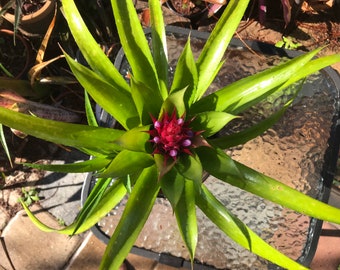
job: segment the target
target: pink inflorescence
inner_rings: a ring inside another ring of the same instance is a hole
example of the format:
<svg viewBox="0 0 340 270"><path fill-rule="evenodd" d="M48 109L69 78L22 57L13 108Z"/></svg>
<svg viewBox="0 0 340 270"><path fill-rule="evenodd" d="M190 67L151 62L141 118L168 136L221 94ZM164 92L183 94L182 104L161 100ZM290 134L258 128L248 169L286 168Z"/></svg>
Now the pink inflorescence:
<svg viewBox="0 0 340 270"><path fill-rule="evenodd" d="M185 121L183 117L177 118L176 111L174 111L171 116L165 111L162 116L159 120L152 118L153 122L153 128L149 132L151 139L150 141L154 143L154 154L163 154L166 158L169 157L173 158L175 160L181 153L192 154L190 150L192 146L194 137L199 133L193 132L189 125L191 121Z"/></svg>

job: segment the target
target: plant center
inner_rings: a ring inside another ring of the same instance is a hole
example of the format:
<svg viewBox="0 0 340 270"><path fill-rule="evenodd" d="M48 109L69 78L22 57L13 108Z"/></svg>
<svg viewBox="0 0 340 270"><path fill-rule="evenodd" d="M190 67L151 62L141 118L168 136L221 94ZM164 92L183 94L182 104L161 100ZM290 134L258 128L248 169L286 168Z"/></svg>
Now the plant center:
<svg viewBox="0 0 340 270"><path fill-rule="evenodd" d="M150 141L154 144L154 154L163 154L166 158L171 156L174 160L182 153L191 154L190 149L192 146L192 140L196 134L189 128L190 121L185 121L183 117L177 118L176 112L173 112L171 116L165 112L159 120L153 119L153 128L149 132L151 139Z"/></svg>

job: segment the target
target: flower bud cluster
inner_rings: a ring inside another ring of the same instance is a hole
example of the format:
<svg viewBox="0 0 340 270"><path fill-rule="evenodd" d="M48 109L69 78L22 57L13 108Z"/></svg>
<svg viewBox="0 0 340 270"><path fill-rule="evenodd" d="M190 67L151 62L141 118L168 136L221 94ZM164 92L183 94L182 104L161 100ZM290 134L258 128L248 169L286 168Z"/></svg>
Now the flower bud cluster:
<svg viewBox="0 0 340 270"><path fill-rule="evenodd" d="M189 126L191 121L185 121L183 117L178 118L175 111L170 115L166 112L164 112L161 118L157 120L153 118L153 128L149 132L151 139L150 141L154 143L154 154L163 154L166 158L170 157L175 160L182 153L191 154L190 149L192 146L192 142L196 134Z"/></svg>

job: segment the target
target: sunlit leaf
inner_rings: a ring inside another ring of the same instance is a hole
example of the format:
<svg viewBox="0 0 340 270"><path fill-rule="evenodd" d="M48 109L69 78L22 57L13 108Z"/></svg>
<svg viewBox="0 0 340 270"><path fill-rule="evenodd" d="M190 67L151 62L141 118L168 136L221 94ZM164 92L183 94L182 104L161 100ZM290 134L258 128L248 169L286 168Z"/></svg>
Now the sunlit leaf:
<svg viewBox="0 0 340 270"><path fill-rule="evenodd" d="M122 46L127 59L132 69L132 74L137 81L141 82L150 89L154 89L155 92L159 93L160 89L157 72L150 49L139 19L132 1L111 0L111 3L120 40Z"/></svg>
<svg viewBox="0 0 340 270"><path fill-rule="evenodd" d="M89 126L93 126L97 127L98 125L96 117L93 111L92 106L89 95L88 94L86 90L84 90L85 106L85 110L86 114L87 122Z"/></svg>
<svg viewBox="0 0 340 270"><path fill-rule="evenodd" d="M105 158L95 158L89 160L67 164L45 164L25 163L21 163L24 165L30 167L48 171L60 172L79 173L88 172L92 172L101 170L107 166L111 161L111 159Z"/></svg>
<svg viewBox="0 0 340 270"><path fill-rule="evenodd" d="M158 180L156 167L152 166L144 170L135 185L129 198L119 222L111 238L110 239L104 254L100 267L100 269L118 269L130 251L145 223L150 213L160 188Z"/></svg>
<svg viewBox="0 0 340 270"><path fill-rule="evenodd" d="M231 0L228 4L225 11L224 11L210 35L197 61L197 66L199 79L197 89L197 98L200 98L205 92L207 88L208 88L220 69L221 65L218 65L221 61L223 57L229 43L234 34L245 11L248 5L249 0Z"/></svg>
<svg viewBox="0 0 340 270"><path fill-rule="evenodd" d="M198 74L196 65L195 61L190 45L190 38L188 38L187 42L178 60L170 93L179 90L186 89L184 100L187 110L196 98L196 90L198 79Z"/></svg>
<svg viewBox="0 0 340 270"><path fill-rule="evenodd" d="M183 239L186 245L190 255L191 260L193 263L197 242L198 236L197 223L195 203L195 189L194 184L191 180L186 180L185 183L184 189L175 209L176 220Z"/></svg>
<svg viewBox="0 0 340 270"><path fill-rule="evenodd" d="M109 58L105 54L97 42L93 37L86 26L80 14L77 9L75 2L72 0L62 0L62 10L72 34L83 55L90 67L108 83L112 85L115 89L123 89L128 92L130 91L129 87L125 80L111 62Z"/></svg>
<svg viewBox="0 0 340 270"><path fill-rule="evenodd" d="M162 99L158 93L148 87L148 86L141 82L136 81L132 75L131 82L131 93L137 109L140 118L141 124L146 125L152 123L150 115L158 115L162 103Z"/></svg>
<svg viewBox="0 0 340 270"><path fill-rule="evenodd" d="M93 210L91 215L87 216L85 221L81 223L76 233L81 233L89 229L93 226L118 204L126 194L126 190L123 183L117 179L107 190ZM77 218L76 221L70 225L62 229L56 229L49 226L40 221L30 210L22 201L21 203L27 214L33 223L41 230L47 232L57 232L63 234L70 235L74 233L78 223ZM92 196L95 196L94 192Z"/></svg>
<svg viewBox="0 0 340 270"><path fill-rule="evenodd" d="M224 111L229 113L236 114L256 104L274 92L280 86L290 79L310 61L321 49L317 49L313 51L295 58L282 64L239 80L203 98L194 104L193 105L192 110L196 112L211 111Z"/></svg>
<svg viewBox="0 0 340 270"><path fill-rule="evenodd" d="M146 153L124 150L119 152L109 165L105 170L99 173L99 177L113 177L111 178L121 177L125 176L129 174L132 174L141 170L154 164L154 161L151 155Z"/></svg>
<svg viewBox="0 0 340 270"><path fill-rule="evenodd" d="M196 203L209 219L213 222L227 235L233 240L240 245L254 253L287 269L308 269L289 258L265 242L237 218L228 211L209 191L204 185L196 199Z"/></svg>
<svg viewBox="0 0 340 270"><path fill-rule="evenodd" d="M159 154L154 154L154 158L155 162L158 172L158 178L161 179L162 179L164 175L168 173L174 166L176 162L174 160L167 158L169 159L165 159L165 158L163 155Z"/></svg>
<svg viewBox="0 0 340 270"><path fill-rule="evenodd" d="M223 112L218 112L212 111L214 112L205 112L197 114L194 119L190 126L194 129L192 130L200 131L204 131L203 134L206 138L213 135L219 131L228 123L232 120L236 118L237 118L237 116Z"/></svg>
<svg viewBox="0 0 340 270"><path fill-rule="evenodd" d="M108 155L122 149L121 147L113 142L117 138L121 137L124 131L106 128L94 127L79 124L65 123L36 117L16 112L0 107L0 123L22 132L57 144L61 144L81 149L84 148L88 148L95 152Z"/></svg>
<svg viewBox="0 0 340 270"><path fill-rule="evenodd" d="M186 179L192 180L198 188L201 184L203 171L202 166L200 160L197 155L183 155L179 157L180 162L177 162L175 166L179 173L183 175Z"/></svg>
<svg viewBox="0 0 340 270"><path fill-rule="evenodd" d="M211 148L206 148L198 149L195 151L198 153L204 168L210 174L223 181L266 199L306 215L327 221L339 224L340 222L340 209L329 205L304 194L274 179L252 169L240 163L235 161L222 151Z"/></svg>
<svg viewBox="0 0 340 270"><path fill-rule="evenodd" d="M285 106L273 114L257 124L230 135L220 136L215 137L217 138L209 139L209 143L210 143L217 147L224 149L243 144L253 139L262 134L267 130L273 126L283 115L292 102L291 100L285 104Z"/></svg>
<svg viewBox="0 0 340 270"><path fill-rule="evenodd" d="M149 128L149 126L142 126L130 130L124 133L123 134L123 135L119 137L114 139L113 142L123 148L128 150L140 152L151 152L150 136L148 132Z"/></svg>
<svg viewBox="0 0 340 270"><path fill-rule="evenodd" d="M124 128L128 129L137 126L139 123L139 117L130 92L122 91L122 88L117 88L101 78L101 77L94 72L72 59L69 55L65 54L66 59L73 73L75 73L77 78L82 85L95 101L98 104L106 111L114 117Z"/></svg>
<svg viewBox="0 0 340 270"><path fill-rule="evenodd" d="M166 36L163 15L161 7L161 2L158 0L149 0L150 17L151 21L152 47L153 51L158 53L153 53L153 57L156 69L159 79L161 96L162 96L164 100L167 96L168 88L168 62L167 51Z"/></svg>
<svg viewBox="0 0 340 270"><path fill-rule="evenodd" d="M173 169L161 177L160 182L161 187L161 191L169 201L171 204L174 210L182 194L184 187L185 182L185 178L174 169Z"/></svg>
<svg viewBox="0 0 340 270"><path fill-rule="evenodd" d="M94 214L94 210L98 204L101 200L107 188L111 183L112 182L112 178L99 178L96 183L90 194L86 200L84 205L76 218L74 230L73 229L72 235L74 235L81 226L86 220L89 217Z"/></svg>
<svg viewBox="0 0 340 270"><path fill-rule="evenodd" d="M177 113L179 117L183 116L185 114L186 110L186 105L184 101L184 97L186 92L186 88L183 89L170 94L166 100L164 102L162 106L160 114L163 114L164 111L169 113L174 111L175 108Z"/></svg>

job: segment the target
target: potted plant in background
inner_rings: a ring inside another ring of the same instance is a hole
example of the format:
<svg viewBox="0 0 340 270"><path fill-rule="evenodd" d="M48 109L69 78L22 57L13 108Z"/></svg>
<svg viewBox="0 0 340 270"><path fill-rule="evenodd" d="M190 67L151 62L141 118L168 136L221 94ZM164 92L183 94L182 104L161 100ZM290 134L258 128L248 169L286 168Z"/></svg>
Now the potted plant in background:
<svg viewBox="0 0 340 270"><path fill-rule="evenodd" d="M194 17L201 15L205 12L208 11L210 16L211 16L219 10L222 6L226 4L226 1L222 0L209 0L203 1L199 0L195 1L189 0L166 0L166 4L169 8L177 13L182 16L191 18Z"/></svg>
<svg viewBox="0 0 340 270"><path fill-rule="evenodd" d="M227 2L223 0L207 0L203 1L199 0L198 1L184 0L164 0L165 5L172 11L179 16L186 18L190 21L190 28L196 29L200 26L205 25L216 19L217 20L221 13L222 8Z"/></svg>
<svg viewBox="0 0 340 270"><path fill-rule="evenodd" d="M32 1L20 0L19 1L13 0L0 0L0 14L9 22L13 24L15 33L19 29L23 34L28 35L41 35L45 33L54 15L56 7L57 2L54 0L36 0Z"/></svg>
<svg viewBox="0 0 340 270"><path fill-rule="evenodd" d="M68 172L96 172L99 179L74 223L58 232L71 235L85 231L95 224L128 194L128 201L118 225L109 242L100 269L118 269L133 245L149 215L160 189L171 204L184 241L193 261L197 242L196 206L228 236L245 248L283 267L291 269L306 269L266 243L223 206L201 181L204 170L220 180L307 215L340 224L340 210L305 195L230 158L223 149L230 144L229 137L220 137L215 141L212 136L243 111L274 93L279 92L308 75L328 65L340 61L340 54L312 60L320 50L318 49L275 67L230 84L211 94L203 96L219 70L224 53L248 5L248 0L230 1L196 61L193 57L189 39L178 61L172 84L169 85L167 51L160 2L156 0L149 0L152 32L152 53L139 21L132 1L111 0L112 6L121 43L132 70L129 85L99 47L87 29L73 1L63 0L63 9L71 31L90 68L83 66L66 54L66 58L74 74L90 96L115 119L123 128L117 129L98 127L87 98L88 125L68 124L13 112L0 107L0 123L49 141L74 147L92 156L90 160L79 163L53 166L31 165L44 169ZM237 137L233 143L237 144L262 133L280 117L293 100L289 100L282 108L252 128L242 131L243 136ZM24 206L31 219L44 231L56 231L43 224Z"/></svg>

